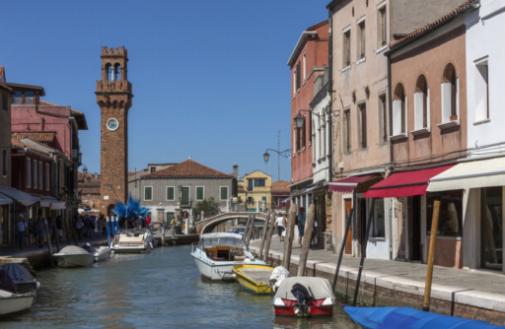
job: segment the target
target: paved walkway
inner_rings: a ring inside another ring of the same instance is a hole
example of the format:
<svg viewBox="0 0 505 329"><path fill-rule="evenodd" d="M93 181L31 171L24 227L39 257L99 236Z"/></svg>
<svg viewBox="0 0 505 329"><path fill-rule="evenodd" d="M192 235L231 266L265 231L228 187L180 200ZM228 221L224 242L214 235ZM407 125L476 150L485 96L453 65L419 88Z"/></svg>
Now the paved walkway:
<svg viewBox="0 0 505 329"><path fill-rule="evenodd" d="M436 266L434 270L432 292L432 297L444 300L502 312L505 312L505 274L478 270L461 270ZM424 264L372 259L366 259L363 274L363 281L385 288L418 295L423 295L426 269L426 265ZM308 259L307 268L327 273L335 273L338 255L324 250L310 250ZM356 277L360 259L354 257L344 256L339 275L343 277L348 276L352 279ZM279 241L278 236L273 236L271 245L270 256L276 259L282 259L283 243ZM292 263L298 264L300 248L295 241L292 253ZM251 248L255 251L259 251L260 241L251 241Z"/></svg>

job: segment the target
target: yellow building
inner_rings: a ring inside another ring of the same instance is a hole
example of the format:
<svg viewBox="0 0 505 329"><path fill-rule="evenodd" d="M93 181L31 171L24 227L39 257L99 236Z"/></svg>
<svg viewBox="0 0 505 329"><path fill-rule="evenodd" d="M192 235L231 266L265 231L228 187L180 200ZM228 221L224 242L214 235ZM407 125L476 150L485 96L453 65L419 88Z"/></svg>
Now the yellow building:
<svg viewBox="0 0 505 329"><path fill-rule="evenodd" d="M246 211L264 211L270 208L272 195L271 193L272 181L271 176L261 171L257 170L243 176L242 180L238 184L238 195L242 203L245 204Z"/></svg>

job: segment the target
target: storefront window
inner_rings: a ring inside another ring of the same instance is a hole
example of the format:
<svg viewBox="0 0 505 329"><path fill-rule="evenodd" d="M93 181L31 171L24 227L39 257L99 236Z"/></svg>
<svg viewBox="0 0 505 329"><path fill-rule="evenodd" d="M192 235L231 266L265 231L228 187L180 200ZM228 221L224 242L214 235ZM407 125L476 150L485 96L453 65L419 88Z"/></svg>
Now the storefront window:
<svg viewBox="0 0 505 329"><path fill-rule="evenodd" d="M384 203L384 199L376 199L375 202L373 216L373 224L371 230L371 237L374 238L385 238L385 224Z"/></svg>
<svg viewBox="0 0 505 329"><path fill-rule="evenodd" d="M436 199L441 200L439 223L437 236L462 236L462 193L461 189L456 191L447 191L440 193L430 193L427 199L427 227L426 231L431 233L431 227L433 208L433 204Z"/></svg>
<svg viewBox="0 0 505 329"><path fill-rule="evenodd" d="M502 245L503 247L502 234L503 229L502 222L502 187L495 187L482 189L481 195L482 199L481 204L481 236L482 266L485 268L500 270L502 269Z"/></svg>

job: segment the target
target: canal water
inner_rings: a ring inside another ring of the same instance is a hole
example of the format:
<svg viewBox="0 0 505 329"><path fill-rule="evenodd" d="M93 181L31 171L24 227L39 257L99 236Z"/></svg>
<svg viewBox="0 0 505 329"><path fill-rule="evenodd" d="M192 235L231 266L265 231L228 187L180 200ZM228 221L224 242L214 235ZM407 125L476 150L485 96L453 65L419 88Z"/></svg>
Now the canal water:
<svg viewBox="0 0 505 329"><path fill-rule="evenodd" d="M89 328L119 329L142 328L252 328L305 328L310 329L339 328L346 329L355 328L338 307L333 318L302 320L284 318L280 319L273 316L270 296L254 296L243 290L235 283L213 283L202 280L190 255L191 247L156 248L152 253L144 255L121 255L113 256L110 261L98 264L91 268L75 269L52 269L39 272L38 279L42 284L37 301L31 311L11 318L0 321L0 328L10 329Z"/></svg>

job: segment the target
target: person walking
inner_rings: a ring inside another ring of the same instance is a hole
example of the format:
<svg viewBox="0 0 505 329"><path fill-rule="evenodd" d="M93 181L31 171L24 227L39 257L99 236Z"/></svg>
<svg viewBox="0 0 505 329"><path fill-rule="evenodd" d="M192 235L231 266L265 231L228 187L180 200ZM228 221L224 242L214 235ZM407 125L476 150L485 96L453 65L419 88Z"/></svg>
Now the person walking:
<svg viewBox="0 0 505 329"><path fill-rule="evenodd" d="M79 241L81 241L82 237L82 232L84 225L83 221L81 217L82 216L77 216L77 219L75 223L75 227L77 235L78 242Z"/></svg>
<svg viewBox="0 0 505 329"><path fill-rule="evenodd" d="M297 224L299 235L299 241L300 247L302 244L302 240L304 233L305 219L306 221L305 208L300 206L297 218Z"/></svg>
<svg viewBox="0 0 505 329"><path fill-rule="evenodd" d="M284 222L284 217L279 213L276 218L275 223L276 223L277 231L279 238L280 241L283 241L284 239L282 234L285 229Z"/></svg>
<svg viewBox="0 0 505 329"><path fill-rule="evenodd" d="M20 217L18 221L17 222L17 237L19 249L22 250L24 249L25 240L26 228L26 223L23 215L20 215Z"/></svg>

